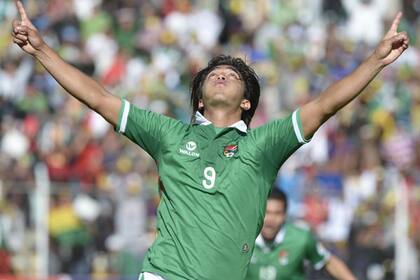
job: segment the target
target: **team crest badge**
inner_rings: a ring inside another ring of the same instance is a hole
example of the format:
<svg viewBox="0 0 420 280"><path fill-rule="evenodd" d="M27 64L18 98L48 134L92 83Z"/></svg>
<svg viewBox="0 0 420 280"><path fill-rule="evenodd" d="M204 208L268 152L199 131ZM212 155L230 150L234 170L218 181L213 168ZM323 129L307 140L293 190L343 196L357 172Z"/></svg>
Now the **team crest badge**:
<svg viewBox="0 0 420 280"><path fill-rule="evenodd" d="M283 250L279 252L279 263L282 265L287 265L288 263L288 255L287 251Z"/></svg>
<svg viewBox="0 0 420 280"><path fill-rule="evenodd" d="M231 158L232 157L237 153L238 149L238 145L229 145L224 148L224 156L228 158Z"/></svg>

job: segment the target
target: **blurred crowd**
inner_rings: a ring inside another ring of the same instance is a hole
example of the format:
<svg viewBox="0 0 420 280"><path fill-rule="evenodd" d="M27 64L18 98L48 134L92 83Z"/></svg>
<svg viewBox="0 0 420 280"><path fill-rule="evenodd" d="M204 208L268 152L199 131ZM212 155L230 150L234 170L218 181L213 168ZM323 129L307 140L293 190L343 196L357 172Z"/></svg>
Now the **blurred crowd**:
<svg viewBox="0 0 420 280"><path fill-rule="evenodd" d="M418 279L420 245L420 0L230 0L220 1L166 0L137 1L133 0L106 1L100 0L25 0L25 5L31 18L48 43L67 61L101 83L114 94L127 99L138 106L189 122L189 83L193 75L214 55L224 53L242 57L256 69L262 85L260 105L251 126L256 127L272 119L283 117L318 94L330 84L349 73L370 54L384 34L399 9L405 13L401 28L409 33L411 45L401 59L383 71L364 91L361 96L328 121L315 135L311 141L291 157L280 171L276 186L285 190L290 198L290 218L306 221L331 251L343 259L359 279L394 279L401 261L408 279ZM33 168L39 163L46 164L51 182L48 219L50 275L70 275L84 279L137 279L143 255L153 240L156 208L159 202L158 179L154 161L135 145L116 133L103 119L66 94L63 90L39 64L11 43L11 21L18 16L13 0L1 0L0 8L0 275L31 276L35 275L35 211L38 206L34 196L37 180ZM328 276L309 271L310 279L324 279Z"/></svg>

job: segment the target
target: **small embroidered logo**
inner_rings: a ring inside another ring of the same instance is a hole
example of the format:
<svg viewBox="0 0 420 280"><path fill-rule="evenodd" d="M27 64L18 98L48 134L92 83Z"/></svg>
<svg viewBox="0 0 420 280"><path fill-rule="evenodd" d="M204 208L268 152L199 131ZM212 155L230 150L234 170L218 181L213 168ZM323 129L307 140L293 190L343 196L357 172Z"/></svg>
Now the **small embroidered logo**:
<svg viewBox="0 0 420 280"><path fill-rule="evenodd" d="M249 245L246 243L244 243L242 247L242 251L243 253L247 253L249 250Z"/></svg>
<svg viewBox="0 0 420 280"><path fill-rule="evenodd" d="M288 263L288 255L287 251L282 250L281 252L280 250L279 257L279 263L282 265L287 265Z"/></svg>
<svg viewBox="0 0 420 280"><path fill-rule="evenodd" d="M230 158L232 157L237 153L238 149L238 145L229 145L224 148L224 156L228 157L226 158Z"/></svg>

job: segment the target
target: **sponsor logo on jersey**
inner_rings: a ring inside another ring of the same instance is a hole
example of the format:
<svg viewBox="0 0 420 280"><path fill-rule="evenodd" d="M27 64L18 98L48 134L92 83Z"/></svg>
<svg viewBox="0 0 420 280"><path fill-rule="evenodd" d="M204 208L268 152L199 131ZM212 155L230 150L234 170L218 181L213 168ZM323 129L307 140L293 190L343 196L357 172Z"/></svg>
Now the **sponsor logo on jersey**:
<svg viewBox="0 0 420 280"><path fill-rule="evenodd" d="M283 250L279 252L279 261L280 265L287 265L288 263L288 252L284 250Z"/></svg>
<svg viewBox="0 0 420 280"><path fill-rule="evenodd" d="M197 148L197 144L193 141L188 141L190 142L187 142L185 146L188 151L193 151Z"/></svg>
<svg viewBox="0 0 420 280"><path fill-rule="evenodd" d="M228 158L231 158L232 157L237 153L238 149L238 145L229 145L224 148L224 156Z"/></svg>
<svg viewBox="0 0 420 280"><path fill-rule="evenodd" d="M189 156L194 157L198 157L201 155L198 153L194 151L197 149L197 144L193 141L188 141L183 147L179 148L179 153Z"/></svg>

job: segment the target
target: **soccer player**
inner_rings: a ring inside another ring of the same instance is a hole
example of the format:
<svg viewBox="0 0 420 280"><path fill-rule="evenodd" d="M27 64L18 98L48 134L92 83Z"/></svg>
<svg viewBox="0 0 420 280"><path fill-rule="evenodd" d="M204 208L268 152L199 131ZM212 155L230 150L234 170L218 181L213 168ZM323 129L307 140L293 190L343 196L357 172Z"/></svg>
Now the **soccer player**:
<svg viewBox="0 0 420 280"><path fill-rule="evenodd" d="M286 221L287 205L287 197L283 191L273 188L267 202L266 212L262 229L259 236L257 237L253 254L247 274L246 280L268 280L289 279L293 280L304 279L304 267L305 261L309 261L315 269L319 270L325 268L335 279L350 280L356 279L344 263L338 258L328 252L315 238L312 232L307 228Z"/></svg>
<svg viewBox="0 0 420 280"><path fill-rule="evenodd" d="M324 122L358 95L363 89L383 68L399 57L408 46L407 34L396 32L402 14L396 17L391 28L374 52L350 75L327 88L319 97L296 110L286 118L275 120L255 129L249 129L249 124L257 107L260 91L258 80L254 71L240 59L227 56L219 56L210 61L207 67L198 73L192 83L193 122L188 124L136 107L128 101L114 96L98 83L64 61L44 41L28 17L21 2L16 1L21 20L14 21L12 29L13 41L24 51L36 58L70 94L101 115L120 132L137 144L154 158L158 167L161 187L161 199L157 213L157 237L144 259L142 279L244 279L252 253L255 239L261 229L268 195L280 167L287 158L311 137Z"/></svg>

